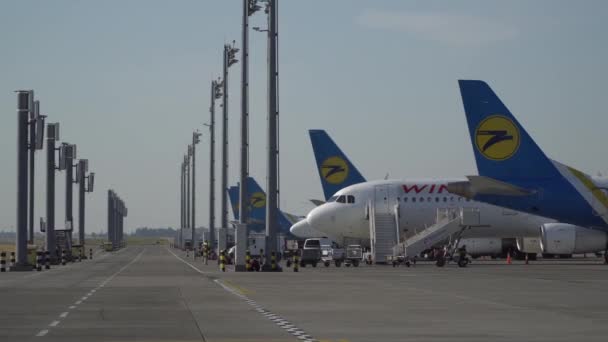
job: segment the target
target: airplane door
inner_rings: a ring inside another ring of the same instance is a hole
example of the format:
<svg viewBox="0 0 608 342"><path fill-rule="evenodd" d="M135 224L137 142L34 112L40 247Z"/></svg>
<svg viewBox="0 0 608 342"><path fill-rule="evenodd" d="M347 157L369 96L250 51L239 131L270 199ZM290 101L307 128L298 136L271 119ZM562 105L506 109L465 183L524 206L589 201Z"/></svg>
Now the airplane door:
<svg viewBox="0 0 608 342"><path fill-rule="evenodd" d="M374 201L375 209L376 213L386 214L391 213L390 202L390 194L388 185L379 185L375 187L375 194Z"/></svg>

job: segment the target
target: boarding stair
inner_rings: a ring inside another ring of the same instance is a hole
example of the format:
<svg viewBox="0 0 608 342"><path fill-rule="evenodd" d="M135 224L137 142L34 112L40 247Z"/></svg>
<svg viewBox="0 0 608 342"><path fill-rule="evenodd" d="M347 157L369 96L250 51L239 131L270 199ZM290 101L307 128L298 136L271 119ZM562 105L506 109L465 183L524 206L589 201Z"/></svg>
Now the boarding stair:
<svg viewBox="0 0 608 342"><path fill-rule="evenodd" d="M395 207L395 212L389 212L377 211L374 206L370 204L368 207L369 212L371 252L373 260L377 263L386 263L389 257L393 255L393 248L399 240L398 221L398 207Z"/></svg>
<svg viewBox="0 0 608 342"><path fill-rule="evenodd" d="M403 256L409 259L414 258L424 251L432 248L445 241L457 241L464 230L474 226L480 226L479 211L477 208L441 208L437 210L436 224L430 226L416 234L407 238L404 242L394 245L392 252L392 256Z"/></svg>

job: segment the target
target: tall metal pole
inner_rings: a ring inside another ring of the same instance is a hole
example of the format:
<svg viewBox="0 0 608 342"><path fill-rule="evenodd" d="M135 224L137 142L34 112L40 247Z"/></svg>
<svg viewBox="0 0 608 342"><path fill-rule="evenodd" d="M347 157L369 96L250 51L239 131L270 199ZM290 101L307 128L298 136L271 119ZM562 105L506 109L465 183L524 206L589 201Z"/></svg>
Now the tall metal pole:
<svg viewBox="0 0 608 342"><path fill-rule="evenodd" d="M223 56L223 88L222 93L223 97L222 102L222 148L222 161L221 184L221 228L228 228L228 222L227 184L228 162L228 73L229 53L230 45L224 45Z"/></svg>
<svg viewBox="0 0 608 342"><path fill-rule="evenodd" d="M184 165L183 160L180 166L180 236L181 238L181 233L183 233L183 229L185 224L185 194L184 169ZM181 239L178 242L180 245L181 248Z"/></svg>
<svg viewBox="0 0 608 342"><path fill-rule="evenodd" d="M209 177L210 177L209 194L209 249L213 251L215 247L215 169L215 122L215 100L217 92L217 85L216 81L212 81L211 86L210 122L209 126L210 132L210 164Z"/></svg>
<svg viewBox="0 0 608 342"><path fill-rule="evenodd" d="M191 187L190 179L191 179L190 169L189 152L188 153L184 158L185 158L186 170L186 220L186 227L191 228L190 219L191 205L190 201Z"/></svg>
<svg viewBox="0 0 608 342"><path fill-rule="evenodd" d="M113 206L114 206L113 201L113 191L108 189L107 215L107 232L108 240L112 245L114 248L114 230L113 225L114 227Z"/></svg>
<svg viewBox="0 0 608 342"><path fill-rule="evenodd" d="M86 192L85 181L86 177L85 176L87 160L82 159L77 163L79 164L78 169L79 173L77 176L79 188L79 198L78 200L79 204L78 229L79 243L81 246L83 252L84 252L85 240L85 190Z"/></svg>
<svg viewBox="0 0 608 342"><path fill-rule="evenodd" d="M57 136L58 130L58 123L49 123L47 126L47 165L46 214L47 223L46 232L46 251L50 252L51 257L54 261L57 256L55 254L56 250L55 233L55 167L56 169L55 160L56 149L55 142L60 138Z"/></svg>
<svg viewBox="0 0 608 342"><path fill-rule="evenodd" d="M65 159L66 161L66 179L65 184L66 188L65 201L65 219L66 223L70 221L70 230L69 234L72 235L73 225L73 167L74 169L73 160L73 155L70 153L66 153ZM73 154L75 145L71 145L70 150Z"/></svg>
<svg viewBox="0 0 608 342"><path fill-rule="evenodd" d="M16 229L16 264L15 270L24 270L28 267L27 254L27 238L28 230L27 226L28 202L28 157L27 153L28 143L28 112L30 95L33 97L33 91L17 91L18 104L17 113L17 120L18 124L17 131L17 182Z"/></svg>
<svg viewBox="0 0 608 342"><path fill-rule="evenodd" d="M34 205L35 199L34 195L35 179L35 167L36 123L36 117L39 113L39 101L34 101L33 96L29 97L29 111L30 109L29 118L30 118L29 123L29 214L28 223L29 227L28 240L29 244L34 244Z"/></svg>
<svg viewBox="0 0 608 342"><path fill-rule="evenodd" d="M277 0L268 0L269 9L268 22L268 121L267 180L266 227L266 270L270 267L271 254L276 251L277 247L278 201L278 139L277 121L278 117L277 80L278 73L277 64L277 42L278 38L277 23Z"/></svg>
<svg viewBox="0 0 608 342"><path fill-rule="evenodd" d="M199 142L199 138L200 134L197 132L193 132L191 155L191 159L192 167L191 165L192 177L192 191L191 198L192 196L191 203L192 207L191 212L192 236L191 236L193 248L195 250L197 245L196 240L196 231L195 233L196 227L196 146Z"/></svg>
<svg viewBox="0 0 608 342"><path fill-rule="evenodd" d="M247 179L248 175L248 162L249 144L248 139L249 127L249 114L248 91L249 82L248 67L248 50L249 40L248 31L250 10L249 6L250 0L243 0L242 38L242 47L241 90L241 136L240 159L240 175L239 204L239 223L246 224L248 217Z"/></svg>

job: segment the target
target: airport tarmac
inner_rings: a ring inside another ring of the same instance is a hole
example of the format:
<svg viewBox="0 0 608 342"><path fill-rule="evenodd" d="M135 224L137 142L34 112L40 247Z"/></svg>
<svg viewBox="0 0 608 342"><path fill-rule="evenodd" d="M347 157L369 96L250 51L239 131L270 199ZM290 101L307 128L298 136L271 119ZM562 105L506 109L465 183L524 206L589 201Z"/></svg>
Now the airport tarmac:
<svg viewBox="0 0 608 342"><path fill-rule="evenodd" d="M514 340L539 341L605 340L608 330L608 266L602 265L600 260L537 261L527 265L517 262L511 266L500 262L476 262L463 270L454 266L437 268L431 264L420 264L414 268L382 266L351 268L302 268L298 274L286 268L284 273L220 273L216 265L205 265L182 252L162 246L133 246L114 253L98 253L94 259L42 272L0 274L0 341L313 341L510 341Z"/></svg>

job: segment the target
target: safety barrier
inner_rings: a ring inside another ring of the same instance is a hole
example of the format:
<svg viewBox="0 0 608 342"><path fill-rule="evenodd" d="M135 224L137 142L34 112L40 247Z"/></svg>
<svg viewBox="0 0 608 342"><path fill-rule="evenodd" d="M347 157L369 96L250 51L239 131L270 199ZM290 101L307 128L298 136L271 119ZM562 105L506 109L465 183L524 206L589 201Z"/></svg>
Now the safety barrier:
<svg viewBox="0 0 608 342"><path fill-rule="evenodd" d="M13 267L17 266L16 265L16 261L15 252L11 252L10 266Z"/></svg>
<svg viewBox="0 0 608 342"><path fill-rule="evenodd" d="M45 251L44 253L45 259L45 269L50 269L50 253L49 251Z"/></svg>
<svg viewBox="0 0 608 342"><path fill-rule="evenodd" d="M225 272L226 268L225 267L225 252L223 249L220 253L220 270L223 272Z"/></svg>
<svg viewBox="0 0 608 342"><path fill-rule="evenodd" d="M276 271L277 270L276 255L274 251L272 251L271 254L271 267L272 271Z"/></svg>
<svg viewBox="0 0 608 342"><path fill-rule="evenodd" d="M42 264L43 260L42 257L42 253L41 251L37 251L36 254L36 271L42 271Z"/></svg>
<svg viewBox="0 0 608 342"><path fill-rule="evenodd" d="M66 264L67 260L66 256L66 252L65 250L61 250L61 263L64 267Z"/></svg>
<svg viewBox="0 0 608 342"><path fill-rule="evenodd" d="M251 262L251 255L249 250L247 250L246 253L245 259L245 263L246 271L248 272L252 271Z"/></svg>
<svg viewBox="0 0 608 342"><path fill-rule="evenodd" d="M93 258L93 250L91 247L89 250L89 259L92 260Z"/></svg>
<svg viewBox="0 0 608 342"><path fill-rule="evenodd" d="M6 272L6 252L2 251L1 253L0 251L0 272Z"/></svg>

